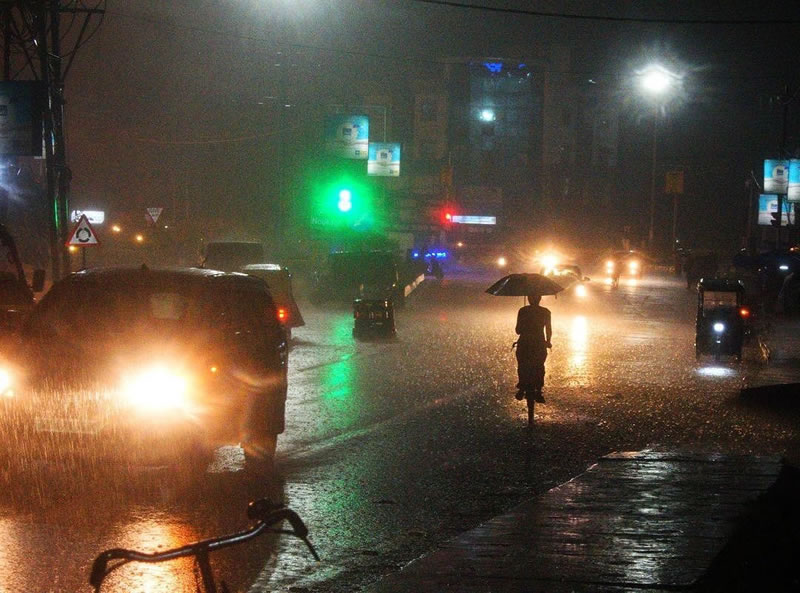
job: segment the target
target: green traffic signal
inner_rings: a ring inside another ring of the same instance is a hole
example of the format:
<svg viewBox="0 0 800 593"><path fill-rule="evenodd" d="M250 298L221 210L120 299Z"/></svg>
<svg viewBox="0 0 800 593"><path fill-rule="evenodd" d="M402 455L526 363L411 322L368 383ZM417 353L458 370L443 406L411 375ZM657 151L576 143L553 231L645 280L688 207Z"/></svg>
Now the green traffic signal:
<svg viewBox="0 0 800 593"><path fill-rule="evenodd" d="M352 211L352 194L351 190L347 189L341 189L338 193L338 211L345 213Z"/></svg>

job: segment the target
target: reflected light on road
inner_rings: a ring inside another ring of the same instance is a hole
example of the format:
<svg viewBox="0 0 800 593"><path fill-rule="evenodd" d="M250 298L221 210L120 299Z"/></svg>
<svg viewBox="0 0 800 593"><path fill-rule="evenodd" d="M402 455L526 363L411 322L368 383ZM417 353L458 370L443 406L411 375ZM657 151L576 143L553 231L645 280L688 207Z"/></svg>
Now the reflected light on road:
<svg viewBox="0 0 800 593"><path fill-rule="evenodd" d="M570 355L568 361L568 372L574 381L578 381L581 385L588 384L587 371L587 357L586 355L588 342L589 328L587 317L582 316L577 316L573 318L570 329L569 338Z"/></svg>
<svg viewBox="0 0 800 593"><path fill-rule="evenodd" d="M108 587L104 585L103 590L113 591L118 590L141 591L149 593L174 593L195 591L196 584L193 568L193 559L188 558L156 564L130 563L113 572L107 579ZM165 517L154 519L147 519L121 526L113 536L113 545L147 552L162 551L169 548L177 547L198 539L198 535L189 525L170 522Z"/></svg>
<svg viewBox="0 0 800 593"><path fill-rule="evenodd" d="M709 367L702 367L697 369L697 373L702 376L709 377L730 377L736 374L735 370L727 367L715 366L711 366Z"/></svg>
<svg viewBox="0 0 800 593"><path fill-rule="evenodd" d="M12 590L15 584L19 585L20 581L25 582L25 575L19 573L27 565L24 558L26 546L22 544L21 534L19 527L13 520L5 519L0 519L0 526L0 571L0 579L2 579L3 587L0 587L0 591ZM6 585L10 589L5 589Z"/></svg>
<svg viewBox="0 0 800 593"><path fill-rule="evenodd" d="M627 282L628 286L633 287L639 286L638 285L638 279L634 278L630 278Z"/></svg>

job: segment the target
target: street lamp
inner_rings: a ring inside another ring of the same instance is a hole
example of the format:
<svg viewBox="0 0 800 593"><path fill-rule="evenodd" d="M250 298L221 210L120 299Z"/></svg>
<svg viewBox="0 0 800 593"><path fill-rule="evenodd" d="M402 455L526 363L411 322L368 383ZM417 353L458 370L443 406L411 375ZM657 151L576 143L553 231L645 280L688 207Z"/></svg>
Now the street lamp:
<svg viewBox="0 0 800 593"><path fill-rule="evenodd" d="M672 91L679 77L659 64L653 64L642 70L637 72L640 88L647 95L653 99L654 105L652 148L651 188L650 193L650 214L648 236L648 247L652 250L654 239L655 188L656 184L657 142L657 125L659 109Z"/></svg>

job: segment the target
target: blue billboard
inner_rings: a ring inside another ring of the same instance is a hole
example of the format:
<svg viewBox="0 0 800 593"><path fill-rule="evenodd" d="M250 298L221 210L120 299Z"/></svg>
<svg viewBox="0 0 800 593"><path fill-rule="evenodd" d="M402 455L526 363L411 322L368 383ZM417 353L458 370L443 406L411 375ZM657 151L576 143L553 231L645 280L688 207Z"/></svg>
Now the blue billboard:
<svg viewBox="0 0 800 593"><path fill-rule="evenodd" d="M800 159L791 159L789 162L789 172L787 198L788 202L795 203L800 203Z"/></svg>
<svg viewBox="0 0 800 593"><path fill-rule="evenodd" d="M371 176L400 176L400 170L401 147L400 143L369 143L369 152L367 172Z"/></svg>
<svg viewBox="0 0 800 593"><path fill-rule="evenodd" d="M778 195L772 194L761 194L759 200L758 224L762 226L771 226L772 214L778 212ZM787 226L789 223L789 210L793 210L793 208L788 208L785 200L782 206L781 226Z"/></svg>
<svg viewBox="0 0 800 593"><path fill-rule="evenodd" d="M325 124L324 139L327 151L331 154L342 158L366 160L368 156L369 128L369 118L365 115L344 115L339 114L327 116Z"/></svg>
<svg viewBox="0 0 800 593"><path fill-rule="evenodd" d="M789 161L784 159L768 159L764 161L764 182L763 189L765 193L786 194L788 190L789 165Z"/></svg>

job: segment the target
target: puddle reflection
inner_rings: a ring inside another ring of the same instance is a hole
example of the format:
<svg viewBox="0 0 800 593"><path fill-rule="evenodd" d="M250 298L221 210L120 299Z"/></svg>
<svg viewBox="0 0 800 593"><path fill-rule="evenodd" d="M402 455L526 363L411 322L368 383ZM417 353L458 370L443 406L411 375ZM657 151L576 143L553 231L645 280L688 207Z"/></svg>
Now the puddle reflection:
<svg viewBox="0 0 800 593"><path fill-rule="evenodd" d="M588 382L588 363L587 356L589 336L589 324L586 316L575 316L572 321L569 334L569 343L570 353L568 359L568 367L567 371L570 377L581 385L586 385Z"/></svg>

